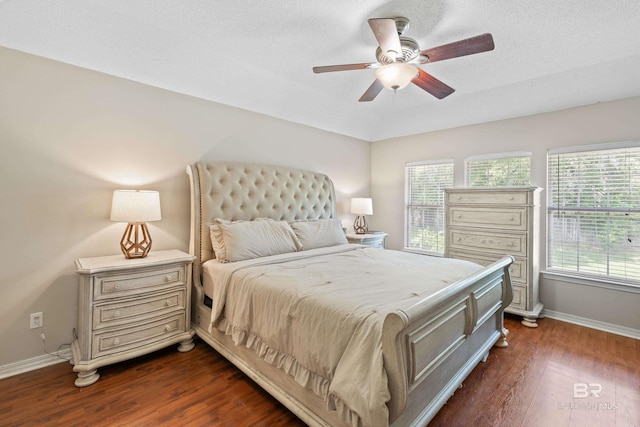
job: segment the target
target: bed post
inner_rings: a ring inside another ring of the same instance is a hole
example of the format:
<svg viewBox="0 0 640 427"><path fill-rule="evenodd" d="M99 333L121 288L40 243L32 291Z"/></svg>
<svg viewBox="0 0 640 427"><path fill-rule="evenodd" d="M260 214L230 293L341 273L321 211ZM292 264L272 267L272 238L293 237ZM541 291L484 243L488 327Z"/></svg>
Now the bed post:
<svg viewBox="0 0 640 427"><path fill-rule="evenodd" d="M498 326L501 330L500 337L495 344L495 346L500 348L504 348L508 346L507 337L509 330L504 327L504 311L507 307L512 302L513 298L513 291L512 287L510 274L509 269L510 265L504 266L503 283L503 291L501 312L498 320L499 324ZM512 262L516 259L511 256Z"/></svg>
<svg viewBox="0 0 640 427"><path fill-rule="evenodd" d="M191 218L189 248L189 253L197 258L192 264L192 319L193 323L199 325L198 319L199 313L198 307L204 302L204 293L201 280L201 274L202 262L200 236L201 207L200 194L200 186L198 172L195 164L186 166L186 172L189 177L191 193Z"/></svg>

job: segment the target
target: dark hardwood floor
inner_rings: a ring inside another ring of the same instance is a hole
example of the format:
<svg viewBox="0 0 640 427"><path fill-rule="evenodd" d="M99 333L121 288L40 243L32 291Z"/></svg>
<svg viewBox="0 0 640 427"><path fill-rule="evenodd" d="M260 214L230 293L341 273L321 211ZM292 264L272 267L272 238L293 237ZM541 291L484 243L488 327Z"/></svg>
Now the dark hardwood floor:
<svg viewBox="0 0 640 427"><path fill-rule="evenodd" d="M304 426L302 422L203 342L198 342L195 349L181 354L171 347L140 358L99 369L102 378L94 385L80 389L74 386L75 374L68 362L0 380L0 426L145 426L160 425L183 426ZM549 319L540 319L538 329L525 328L516 318L508 317L505 322L510 331L508 349L493 348L486 363L479 364L460 388L431 422L429 426L541 426L640 426L640 341Z"/></svg>

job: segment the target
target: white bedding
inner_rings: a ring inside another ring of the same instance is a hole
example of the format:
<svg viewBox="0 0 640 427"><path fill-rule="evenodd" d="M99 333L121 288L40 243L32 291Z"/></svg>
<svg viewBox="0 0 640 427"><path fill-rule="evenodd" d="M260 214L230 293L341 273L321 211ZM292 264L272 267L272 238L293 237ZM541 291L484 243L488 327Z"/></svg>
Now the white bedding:
<svg viewBox="0 0 640 427"><path fill-rule="evenodd" d="M337 410L340 417L351 425L386 426L388 421L386 403L389 399L386 374L383 364L381 341L382 324L387 313L393 310L406 308L483 268L471 262L377 249L355 245L341 245L230 263L220 263L212 259L203 265L205 293L213 300L211 325L232 336L235 343L253 349L266 361L279 367L294 377L298 383L324 398L329 408Z"/></svg>

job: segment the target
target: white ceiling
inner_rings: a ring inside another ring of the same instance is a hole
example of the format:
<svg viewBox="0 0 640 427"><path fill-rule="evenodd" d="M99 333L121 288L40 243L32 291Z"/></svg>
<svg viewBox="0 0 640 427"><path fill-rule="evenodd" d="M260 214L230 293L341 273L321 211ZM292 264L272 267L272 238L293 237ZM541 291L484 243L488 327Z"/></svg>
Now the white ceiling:
<svg viewBox="0 0 640 427"><path fill-rule="evenodd" d="M0 46L7 47L174 91L370 141L626 98L640 95L640 0L429 0L386 1L328 0L321 1L253 0L0 0ZM395 93L385 90L370 104L357 101L374 79L373 69L314 74L312 66L367 62L375 62L376 41L368 25L367 18L405 16L412 22L405 35L418 40L421 50L488 32L492 33L496 47L494 51L423 65L423 69L457 90L441 101L412 85Z"/></svg>

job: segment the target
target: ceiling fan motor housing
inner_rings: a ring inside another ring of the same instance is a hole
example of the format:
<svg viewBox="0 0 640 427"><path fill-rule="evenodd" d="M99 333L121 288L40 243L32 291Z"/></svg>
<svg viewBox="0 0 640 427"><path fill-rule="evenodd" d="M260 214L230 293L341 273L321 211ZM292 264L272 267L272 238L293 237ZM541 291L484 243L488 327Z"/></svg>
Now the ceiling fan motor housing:
<svg viewBox="0 0 640 427"><path fill-rule="evenodd" d="M411 62L419 56L420 50L418 43L414 39L403 36L399 36L402 53L395 58L388 55L379 48L381 47L377 47L376 52L376 58L379 63L384 64L389 64L395 62Z"/></svg>

